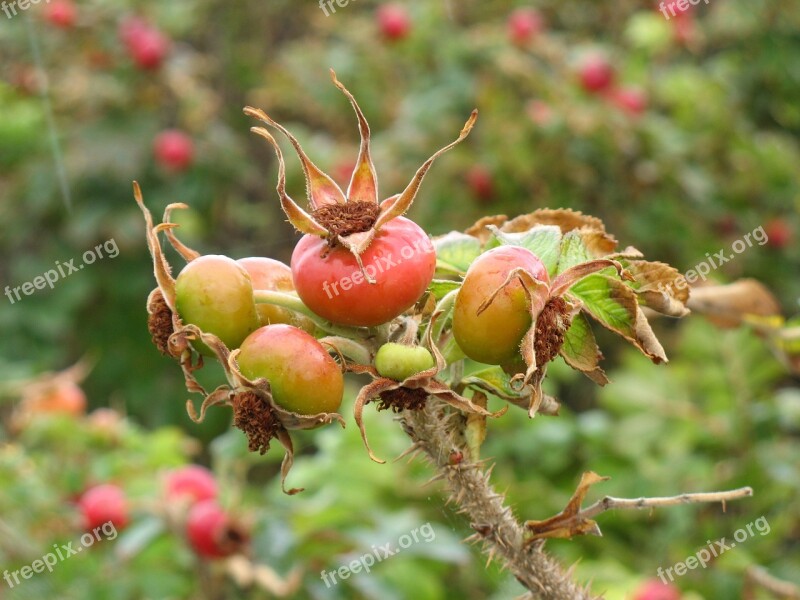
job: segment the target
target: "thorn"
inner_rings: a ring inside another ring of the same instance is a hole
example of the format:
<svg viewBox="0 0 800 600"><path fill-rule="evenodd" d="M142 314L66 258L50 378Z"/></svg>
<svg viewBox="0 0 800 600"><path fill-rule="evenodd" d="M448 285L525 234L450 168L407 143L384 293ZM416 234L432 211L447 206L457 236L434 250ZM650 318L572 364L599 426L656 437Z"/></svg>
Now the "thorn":
<svg viewBox="0 0 800 600"><path fill-rule="evenodd" d="M442 473L437 473L422 485L423 488L439 480L445 479L445 475Z"/></svg>
<svg viewBox="0 0 800 600"><path fill-rule="evenodd" d="M496 552L494 548L492 548L489 552L488 561L487 559L486 568L488 568L489 567L493 560Z"/></svg>
<svg viewBox="0 0 800 600"><path fill-rule="evenodd" d="M421 446L419 442L416 442L410 446L392 461L397 462L409 455L413 454L418 451L419 451Z"/></svg>

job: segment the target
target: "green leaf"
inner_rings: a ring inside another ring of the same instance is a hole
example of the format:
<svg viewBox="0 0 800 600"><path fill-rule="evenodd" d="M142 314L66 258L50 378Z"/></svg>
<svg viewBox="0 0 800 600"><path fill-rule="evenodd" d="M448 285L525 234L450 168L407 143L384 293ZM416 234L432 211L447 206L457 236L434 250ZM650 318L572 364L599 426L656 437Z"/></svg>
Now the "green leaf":
<svg viewBox="0 0 800 600"><path fill-rule="evenodd" d="M463 275L472 263L481 253L481 245L478 239L469 235L457 232L451 232L432 241L437 254L437 271Z"/></svg>
<svg viewBox="0 0 800 600"><path fill-rule="evenodd" d="M632 306L629 295L615 295L614 292L618 290L620 285L628 289L623 283L604 275L596 274L587 277L580 281L570 289L570 292L584 302L585 309L602 324L612 330L623 335L634 335L636 297L634 296Z"/></svg>
<svg viewBox="0 0 800 600"><path fill-rule="evenodd" d="M569 289L569 293L581 300L584 304L583 308L603 326L620 335L633 344L654 362L658 363L667 361L663 348L655 336L639 305L636 293L622 281L606 275L594 274L583 279Z"/></svg>
<svg viewBox="0 0 800 600"><path fill-rule="evenodd" d="M530 394L529 388L526 393L516 390L511 385L511 377L502 370L499 366L494 366L477 372L463 379L463 383L477 388L500 398L507 400L514 400L525 397Z"/></svg>
<svg viewBox="0 0 800 600"><path fill-rule="evenodd" d="M574 318L570 327L565 334L564 344L559 352L569 366L584 373L588 377L600 385L604 385L609 382L604 372L599 366L602 356L589 322L583 314L579 313Z"/></svg>
<svg viewBox="0 0 800 600"><path fill-rule="evenodd" d="M138 554L142 551L157 537L165 531L164 523L161 519L153 517L145 517L131 526L121 535L119 540L115 546L115 551L121 556L127 559Z"/></svg>
<svg viewBox="0 0 800 600"><path fill-rule="evenodd" d="M582 238L580 232L574 230L567 233L564 237L561 243L560 252L557 271L560 273L578 264L592 260L595 257L591 255Z"/></svg>
<svg viewBox="0 0 800 600"><path fill-rule="evenodd" d="M525 232L517 233L508 233L500 231L496 226L490 225L489 228L494 236L487 244L487 249L503 245L520 246L526 248L538 256L547 269L550 275L554 274L559 261L562 234L559 227L551 225L538 225Z"/></svg>
<svg viewBox="0 0 800 600"><path fill-rule="evenodd" d="M452 291L457 290L461 287L461 283L456 281L434 279L428 288L435 298L437 302L439 301Z"/></svg>

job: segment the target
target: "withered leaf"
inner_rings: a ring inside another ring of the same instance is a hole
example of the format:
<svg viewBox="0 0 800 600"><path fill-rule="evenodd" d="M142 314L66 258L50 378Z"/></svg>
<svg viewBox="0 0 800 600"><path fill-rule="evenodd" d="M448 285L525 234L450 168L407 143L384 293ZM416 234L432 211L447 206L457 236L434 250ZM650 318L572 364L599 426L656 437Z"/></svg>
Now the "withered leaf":
<svg viewBox="0 0 800 600"><path fill-rule="evenodd" d="M590 471L584 473L576 490L565 508L561 513L542 521L531 520L525 521L525 527L530 533L527 544L539 539L556 538L570 538L576 535L602 535L598 525L594 520L580 517L581 506L590 488L594 485L609 479Z"/></svg>

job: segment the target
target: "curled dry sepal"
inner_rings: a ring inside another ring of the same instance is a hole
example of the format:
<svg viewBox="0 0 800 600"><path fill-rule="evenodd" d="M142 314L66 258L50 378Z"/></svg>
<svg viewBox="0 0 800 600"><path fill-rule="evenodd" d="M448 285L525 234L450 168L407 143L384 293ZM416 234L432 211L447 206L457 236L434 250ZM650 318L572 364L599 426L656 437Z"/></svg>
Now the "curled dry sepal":
<svg viewBox="0 0 800 600"><path fill-rule="evenodd" d="M293 463L294 449L288 430L311 429L337 421L344 427L344 419L337 413L322 413L311 415L302 415L285 410L274 402L267 379L250 380L242 375L236 362L238 350L230 351L216 335L204 332L198 326L183 323L176 309L175 281L171 274L171 269L161 249L159 234L165 232L170 243L188 262L199 257L198 253L179 242L171 230L177 226L170 220L172 210L186 208L183 204L171 204L166 207L162 224L154 225L151 213L145 205L138 184L134 182L134 196L144 215L148 247L152 256L157 286L147 299L148 325L155 344L162 352L179 360L189 392L201 394L204 398L198 415L191 400L187 400L187 411L193 422L202 422L209 407L219 405L231 406L234 413L234 424L247 435L250 451L267 452L271 439L277 439L286 450L281 467L281 483L283 491L291 495L303 490L296 488L286 490L285 479ZM194 372L203 366L203 356L193 348L192 343L205 345L218 360L225 372L228 383L208 393L195 377Z"/></svg>
<svg viewBox="0 0 800 600"><path fill-rule="evenodd" d="M551 282L542 282L521 268L513 271L507 280L480 308L485 309L502 289L514 281L520 281L528 299L533 324L519 347L525 368L494 367L472 375L464 381L469 385L489 392L527 409L530 415L557 413L557 402L542 393L541 386L548 362L558 356L601 386L609 382L599 363L602 357L587 316L626 339L655 363L667 362L667 358L647 319L645 308L667 316L681 317L687 314L688 289L677 269L663 263L644 260L642 254L632 246L619 251L616 239L608 233L599 219L571 210L542 209L510 220L504 215L483 218L464 233L450 233L433 241L437 251L437 272L444 277L462 276L473 260L486 250L503 245L522 246L536 254L547 269ZM438 280L434 284L442 294L457 291L458 283Z"/></svg>
<svg viewBox="0 0 800 600"><path fill-rule="evenodd" d="M397 414L407 410L416 411L424 408L428 398L432 396L465 413L493 417L498 417L506 412L506 407L494 414L452 390L448 385L436 378L447 365L442 353L433 341L433 334L437 320L441 317L442 312L435 312L431 317L424 337L425 341L424 345L434 358L435 366L400 381L381 376L374 366L349 363L346 368L353 373L367 373L375 380L362 387L354 403L354 417L371 460L381 463L385 462L375 456L369 445L363 421L363 412L365 405L377 399L379 411L390 409Z"/></svg>
<svg viewBox="0 0 800 600"><path fill-rule="evenodd" d="M318 236L325 239L331 248L341 245L353 254L366 280L374 283L373 279L364 269L361 257L381 228L392 220L403 215L411 206L426 174L435 160L467 137L477 120L477 111L472 112L456 140L434 153L417 171L410 182L402 192L379 202L378 181L370 151L370 129L366 119L355 99L331 70L331 76L335 85L347 97L357 116L361 140L358 157L346 194L331 177L319 169L309 158L296 138L284 127L272 119L261 109L246 106L244 113L261 121L279 131L288 138L300 159L306 180L310 213L301 208L286 192L285 160L277 142L265 128L255 126L250 130L267 140L276 152L279 168L277 189L282 207L290 222L299 232Z"/></svg>

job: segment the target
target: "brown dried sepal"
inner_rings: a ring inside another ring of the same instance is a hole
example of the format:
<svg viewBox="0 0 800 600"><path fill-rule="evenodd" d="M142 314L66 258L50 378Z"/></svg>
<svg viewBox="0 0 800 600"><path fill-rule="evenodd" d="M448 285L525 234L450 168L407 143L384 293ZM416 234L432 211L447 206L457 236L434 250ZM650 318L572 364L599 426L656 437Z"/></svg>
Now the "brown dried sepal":
<svg viewBox="0 0 800 600"><path fill-rule="evenodd" d="M159 288L155 288L151 293L147 300L148 323L148 330L151 336L152 341L158 350L164 355L179 359L180 355L169 343L170 338L174 332L174 313L167 304L164 298L163 294Z"/></svg>
<svg viewBox="0 0 800 600"><path fill-rule="evenodd" d="M416 388L399 387L399 388L382 392L378 395L377 411L390 410L397 414L405 410L419 410L424 408L429 394L424 389Z"/></svg>
<svg viewBox="0 0 800 600"><path fill-rule="evenodd" d="M570 328L574 314L563 297L552 297L546 303L536 322L536 330L534 342L534 349L537 365L547 364L557 356L563 345L566 331Z"/></svg>
<svg viewBox="0 0 800 600"><path fill-rule="evenodd" d="M277 436L277 432L282 428L269 402L260 394L252 390L242 390L233 395L232 402L234 417L234 425L239 429L244 432L248 439L248 449L252 452L257 452L263 456L270 447L270 441Z"/></svg>

